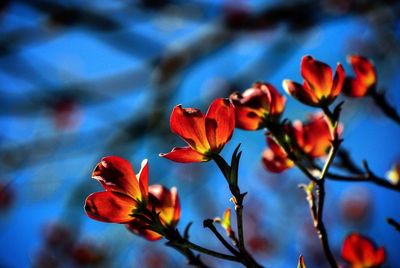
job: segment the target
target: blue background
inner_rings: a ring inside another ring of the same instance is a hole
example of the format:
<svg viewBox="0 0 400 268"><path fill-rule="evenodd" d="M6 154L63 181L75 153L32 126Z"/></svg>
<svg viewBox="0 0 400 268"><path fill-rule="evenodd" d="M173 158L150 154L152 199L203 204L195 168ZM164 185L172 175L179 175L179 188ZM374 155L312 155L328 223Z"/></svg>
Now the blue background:
<svg viewBox="0 0 400 268"><path fill-rule="evenodd" d="M192 220L191 239L201 245L225 251L202 225L203 219L221 216L225 209L232 206L225 182L214 163L192 164L177 164L157 156L185 143L169 131L169 114L177 103L205 110L214 98L228 96L232 90L242 91L258 80L271 82L283 93L280 82L287 78L301 82L299 66L302 55L310 55L333 66L340 61L348 73L353 73L346 61L347 54L356 53L372 58L378 71L378 86L385 90L388 98L393 105L400 107L399 45L400 25L398 16L399 4L394 1L305 1L304 5L296 1L103 1L40 1L5 1L0 12L0 183L15 196L9 208L0 210L0 267L34 267L41 251L51 251L44 243L44 231L49 224L61 223L74 232L78 241L89 241L99 246L105 252L105 260L97 267L155 267L148 259L162 259L160 267L184 267L185 259L160 241L151 243L128 232L122 225L102 223L88 219L82 206L87 195L102 188L89 175L102 156L118 155L130 160L136 172L143 158L149 158L150 184L161 183L169 187L177 186L182 206L182 216L178 226L181 231ZM268 173L261 164L261 155L266 146L263 131L251 132L235 130L234 136L221 153L228 159L239 142L243 151L239 178L241 189L248 192L245 202L245 235L257 260L269 267L296 267L298 255L303 254L308 267L326 267L317 238L313 229L304 193L296 186L307 181L296 168L279 175ZM348 233L356 231L373 238L377 245L386 246L388 258L385 267L400 267L398 252L400 234L384 221L388 216L400 220L399 206L400 193L366 183L348 183L328 181L325 220L334 254L339 262L341 244ZM358 164L366 158L372 170L382 178L399 158L399 126L386 118L370 99L351 99L340 97L345 100L342 116L344 144ZM288 97L284 118L305 119L313 110ZM367 214L356 220L350 220L343 215L344 208L358 200L367 205ZM238 266L203 256L206 262L215 267L234 267ZM250 26L237 27L244 17L263 18ZM64 256L59 267L78 267L76 263Z"/></svg>

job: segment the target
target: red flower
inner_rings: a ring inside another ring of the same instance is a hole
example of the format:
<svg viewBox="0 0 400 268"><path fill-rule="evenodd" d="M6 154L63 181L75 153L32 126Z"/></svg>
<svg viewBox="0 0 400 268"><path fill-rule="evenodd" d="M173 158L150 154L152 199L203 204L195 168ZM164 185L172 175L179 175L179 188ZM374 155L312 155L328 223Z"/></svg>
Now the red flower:
<svg viewBox="0 0 400 268"><path fill-rule="evenodd" d="M262 156L262 160L266 169L272 172L276 173L280 173L287 169L292 167L294 164L288 157L287 153L285 151L275 140L275 139L270 136L267 137L267 142L269 146L269 148L264 151Z"/></svg>
<svg viewBox="0 0 400 268"><path fill-rule="evenodd" d="M235 126L235 116L233 104L227 99L220 98L214 101L210 106L205 117L200 110L193 108L184 108L180 105L175 106L172 112L170 120L170 125L172 132L180 136L189 146L183 147L174 147L171 152L159 155L176 162L181 162L183 163L209 161L212 154L218 154L231 137Z"/></svg>
<svg viewBox="0 0 400 268"><path fill-rule="evenodd" d="M342 88L345 76L344 70L341 64L337 65L335 76L332 78L332 69L325 63L315 60L310 56L303 56L301 64L301 74L304 79L303 85L289 80L283 80L283 87L287 93L307 105L320 107L321 106L328 105L333 102L340 92Z"/></svg>
<svg viewBox="0 0 400 268"><path fill-rule="evenodd" d="M134 219L133 214L142 204L147 202L148 190L148 167L147 160L143 160L140 172L136 176L131 165L128 161L122 158L114 156L104 157L97 165L92 174L93 178L99 181L106 191L94 193L88 196L85 202L85 211L90 218L100 221L118 223L126 223Z"/></svg>
<svg viewBox="0 0 400 268"><path fill-rule="evenodd" d="M296 142L298 146L304 153L313 158L317 158L326 155L328 151L331 146L331 142L333 139L333 131L330 124L328 120L322 113L310 115L309 121L305 123L299 121L293 122L293 129Z"/></svg>
<svg viewBox="0 0 400 268"><path fill-rule="evenodd" d="M347 95L351 97L362 97L366 95L370 89L375 87L377 82L377 78L376 71L372 62L368 59L361 56L355 55L351 55L346 59L352 66L356 77L346 77L345 82L343 88L343 92Z"/></svg>
<svg viewBox="0 0 400 268"><path fill-rule="evenodd" d="M246 90L241 94L237 92L231 94L230 98L235 106L236 123L236 127L247 130L256 130L265 127L265 122L272 121L278 120L284 109L286 100L271 84L257 82L250 88Z"/></svg>
<svg viewBox="0 0 400 268"><path fill-rule="evenodd" d="M342 249L342 255L343 259L349 263L352 268L363 268L378 267L385 262L385 251L383 247L378 248L376 249L372 241L365 237L361 235L356 233L352 233L345 238Z"/></svg>
<svg viewBox="0 0 400 268"><path fill-rule="evenodd" d="M148 202L147 207L151 212L154 207L159 216L161 222L164 226L174 228L177 224L180 218L180 214L181 210L176 188L174 187L170 190L161 185L151 185L149 188ZM134 233L152 241L157 240L162 238L162 235L149 229L145 228L147 224L138 218L136 218L130 222L126 225L128 229Z"/></svg>

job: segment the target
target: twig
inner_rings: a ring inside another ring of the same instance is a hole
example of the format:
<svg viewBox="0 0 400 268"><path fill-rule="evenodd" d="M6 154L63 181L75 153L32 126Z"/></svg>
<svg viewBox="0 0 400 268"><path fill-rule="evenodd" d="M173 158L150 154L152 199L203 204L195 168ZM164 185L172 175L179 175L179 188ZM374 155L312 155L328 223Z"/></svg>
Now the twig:
<svg viewBox="0 0 400 268"><path fill-rule="evenodd" d="M389 224L393 226L396 230L400 232L400 223L391 218L387 218L386 220L388 223Z"/></svg>
<svg viewBox="0 0 400 268"><path fill-rule="evenodd" d="M223 237L218 231L215 227L212 219L207 219L203 221L203 225L205 228L209 228L219 240L231 253L237 257L240 257L240 253L231 246Z"/></svg>
<svg viewBox="0 0 400 268"><path fill-rule="evenodd" d="M388 102L387 98L385 98L385 93L383 92L378 92L375 87L368 92L368 95L372 97L375 103L389 119L393 120L396 123L400 125L400 116L397 112L395 108Z"/></svg>

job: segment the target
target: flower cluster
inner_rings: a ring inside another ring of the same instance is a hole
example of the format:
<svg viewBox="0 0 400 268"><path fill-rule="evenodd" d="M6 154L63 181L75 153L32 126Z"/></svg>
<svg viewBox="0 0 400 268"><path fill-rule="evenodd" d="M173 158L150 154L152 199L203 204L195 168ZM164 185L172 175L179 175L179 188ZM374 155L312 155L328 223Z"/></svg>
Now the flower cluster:
<svg viewBox="0 0 400 268"><path fill-rule="evenodd" d="M204 226L210 228L221 242L233 255L227 255L205 249L188 241L187 228L184 237L175 229L179 220L181 210L176 188L169 189L159 184L148 186L149 169L147 160L143 160L139 174L135 174L131 165L127 160L114 156L104 157L96 166L91 176L103 186L104 191L94 193L88 196L85 203L85 211L90 218L105 222L125 224L130 231L149 240L158 240L164 236L169 240L168 245L177 249L193 262L199 261L188 248L194 249L204 253L239 262L248 267L261 267L249 253L244 244L242 220L243 199L247 193L241 193L238 183L238 169L241 153L237 146L229 165L219 154L232 137L235 128L251 131L265 129L267 147L262 154L262 161L268 171L278 173L297 165L311 181L309 185L302 185L306 193L315 227L318 231L329 263L334 267L338 266L327 244L325 231L319 215L324 196L324 179L341 142L342 125L339 121L341 103L331 110L331 106L342 91L350 97L363 97L376 87L376 72L371 61L360 56L348 56L356 77L346 77L343 67L339 62L334 74L330 66L309 56L304 56L301 61L301 75L304 80L302 84L287 79L283 81L282 86L287 93L302 103L312 107L320 108L322 112L312 113L306 121L282 119L287 99L270 83L256 82L242 93L234 92L227 98L220 98L213 101L205 115L197 108L183 108L181 104L174 107L170 117L170 127L172 132L182 138L187 145L183 147L175 147L170 152L159 154L163 158L182 163L204 162L214 160L227 180L236 212L237 238L231 224L231 210L227 208L222 218L205 220ZM370 240L354 232L345 239L342 250L342 258L354 268L377 267L385 261L385 252L383 248L376 249ZM219 223L236 247L229 245L213 226L215 222ZM319 171L317 159L328 156L323 168ZM304 259L301 255L298 262L298 267L306 267ZM398 168L389 175L398 181ZM312 169L319 172L318 177L313 176ZM318 206L314 205L317 199Z"/></svg>
<svg viewBox="0 0 400 268"><path fill-rule="evenodd" d="M104 157L97 165L91 176L98 181L104 187L105 191L94 193L88 196L85 202L85 211L90 218L103 222L118 223L126 224L127 228L136 234L144 237L149 240L156 240L161 238L162 234L154 231L145 212L155 210L158 214L162 225L167 228L174 228L180 217L180 205L177 193L176 188L168 189L160 185L152 185L148 188L148 178L149 172L147 160L143 160L140 172L135 174L131 165L128 161L122 158L114 156Z"/></svg>

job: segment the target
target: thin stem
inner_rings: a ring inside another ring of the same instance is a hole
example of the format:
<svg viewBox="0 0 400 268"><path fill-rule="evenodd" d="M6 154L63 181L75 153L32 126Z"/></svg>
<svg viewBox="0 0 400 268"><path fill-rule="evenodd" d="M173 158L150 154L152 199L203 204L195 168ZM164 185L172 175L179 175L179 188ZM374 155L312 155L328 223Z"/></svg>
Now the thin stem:
<svg viewBox="0 0 400 268"><path fill-rule="evenodd" d="M392 225L396 230L400 232L400 223L391 218L387 218L386 221L387 219L388 224Z"/></svg>
<svg viewBox="0 0 400 268"><path fill-rule="evenodd" d="M243 251L245 248L244 244L244 240L243 221L243 208L242 204L239 204L235 206L236 216L237 222L238 240L239 244L238 245L241 251Z"/></svg>
<svg viewBox="0 0 400 268"><path fill-rule="evenodd" d="M186 242L183 242L182 246L189 248L208 255L213 256L218 258L236 262L242 262L238 258L234 256L221 253L202 247L189 241L184 241Z"/></svg>
<svg viewBox="0 0 400 268"><path fill-rule="evenodd" d="M208 266L201 260L199 255L196 256L191 250L187 248L180 245L176 245L170 244L167 243L167 245L175 249L187 258L189 266L190 265L192 265L198 267L204 268L208 268L210 266Z"/></svg>
<svg viewBox="0 0 400 268"><path fill-rule="evenodd" d="M374 88L370 90L368 94L372 97L375 103L384 113L387 117L395 122L395 123L400 124L400 116L397 112L395 108L391 105L385 97L385 94L377 91L376 88Z"/></svg>
<svg viewBox="0 0 400 268"><path fill-rule="evenodd" d="M338 181L351 182L370 182L388 189L396 191L400 191L400 185L396 185L382 178L381 178L374 176L369 176L368 174L358 175L349 175L349 176L328 172L327 175L327 179Z"/></svg>
<svg viewBox="0 0 400 268"><path fill-rule="evenodd" d="M215 227L213 223L213 220L209 219L208 219L203 222L204 227L206 227L210 229L218 239L231 253L237 257L240 257L240 253L231 246L218 231Z"/></svg>

